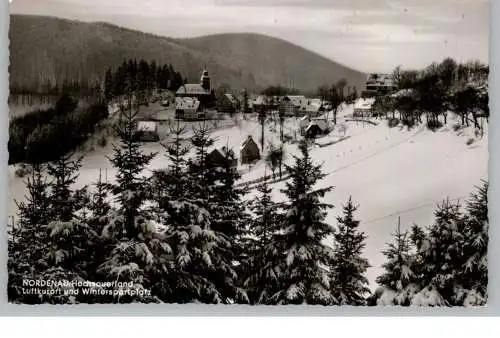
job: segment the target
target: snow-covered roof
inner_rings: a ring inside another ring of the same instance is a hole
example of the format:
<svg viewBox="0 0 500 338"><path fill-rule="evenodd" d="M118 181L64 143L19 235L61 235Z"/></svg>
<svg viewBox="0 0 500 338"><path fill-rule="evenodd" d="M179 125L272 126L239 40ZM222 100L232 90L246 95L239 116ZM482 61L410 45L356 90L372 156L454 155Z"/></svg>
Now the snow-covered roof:
<svg viewBox="0 0 500 338"><path fill-rule="evenodd" d="M154 121L138 121L137 124L137 129L138 131L155 132L157 127L157 123Z"/></svg>
<svg viewBox="0 0 500 338"><path fill-rule="evenodd" d="M322 100L319 98L311 98L313 99L309 99L309 104L311 104L321 106Z"/></svg>
<svg viewBox="0 0 500 338"><path fill-rule="evenodd" d="M189 95L189 94L196 95L208 95L210 94L210 90L204 89L201 84L185 84L181 86L180 86L176 93L176 94L180 94Z"/></svg>
<svg viewBox="0 0 500 338"><path fill-rule="evenodd" d="M321 103L311 102L305 108L306 111L311 112L317 112L319 111L321 107Z"/></svg>
<svg viewBox="0 0 500 338"><path fill-rule="evenodd" d="M180 97L176 98L176 109L182 109L180 110L190 109L194 109L194 110L198 109L200 102L196 99L187 97L185 98L178 98Z"/></svg>
<svg viewBox="0 0 500 338"><path fill-rule="evenodd" d="M252 99L252 104L255 105L261 105L265 104L266 101L264 96L262 95L257 96L253 101Z"/></svg>
<svg viewBox="0 0 500 338"><path fill-rule="evenodd" d="M300 107L305 107L307 104L307 100L305 96L301 95L289 95L284 97L286 98L294 105Z"/></svg>
<svg viewBox="0 0 500 338"><path fill-rule="evenodd" d="M300 128L304 128L308 126L310 122L310 120L309 116L305 116L301 118L299 122L299 126Z"/></svg>
<svg viewBox="0 0 500 338"><path fill-rule="evenodd" d="M396 97L409 96L414 94L415 92L415 90L411 88L407 88L409 89L402 89L395 93L390 96L392 97Z"/></svg>
<svg viewBox="0 0 500 338"><path fill-rule="evenodd" d="M355 110L360 109L371 109L372 106L375 101L375 99L373 98L359 98L355 103L354 108Z"/></svg>
<svg viewBox="0 0 500 338"><path fill-rule="evenodd" d="M307 130L316 125L317 126L323 131L326 131L324 130L328 129L328 123L324 120L314 120L310 122L310 123L306 129Z"/></svg>

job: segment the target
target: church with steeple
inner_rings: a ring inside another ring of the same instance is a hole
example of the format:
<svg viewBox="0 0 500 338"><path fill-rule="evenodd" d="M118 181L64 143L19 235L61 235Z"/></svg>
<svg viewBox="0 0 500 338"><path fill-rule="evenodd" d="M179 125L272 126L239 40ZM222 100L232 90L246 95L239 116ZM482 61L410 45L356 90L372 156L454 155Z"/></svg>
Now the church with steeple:
<svg viewBox="0 0 500 338"><path fill-rule="evenodd" d="M189 98L198 100L201 108L206 108L210 109L215 107L216 103L215 92L211 86L211 80L207 70L204 68L200 79L200 83L189 84L185 84L179 87L176 93L176 97L181 98Z"/></svg>

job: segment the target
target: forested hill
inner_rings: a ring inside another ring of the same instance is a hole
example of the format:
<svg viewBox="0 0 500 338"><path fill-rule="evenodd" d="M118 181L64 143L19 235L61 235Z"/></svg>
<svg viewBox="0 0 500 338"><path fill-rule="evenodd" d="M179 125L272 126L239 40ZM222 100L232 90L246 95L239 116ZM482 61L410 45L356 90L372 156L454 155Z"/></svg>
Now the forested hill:
<svg viewBox="0 0 500 338"><path fill-rule="evenodd" d="M305 49L280 39L256 34L221 34L189 39L174 39L136 31L101 22L89 23L42 16L10 15L10 89L27 88L39 91L46 83L61 84L69 79L92 86L102 81L106 68L119 66L124 59L143 59L171 65L190 81L199 81L200 72L203 66L207 67L215 84L226 83L235 88L259 89L272 85L292 86L304 90L313 90L322 84L332 84L342 77L346 78L349 84L361 88L365 79L365 74L348 68Z"/></svg>

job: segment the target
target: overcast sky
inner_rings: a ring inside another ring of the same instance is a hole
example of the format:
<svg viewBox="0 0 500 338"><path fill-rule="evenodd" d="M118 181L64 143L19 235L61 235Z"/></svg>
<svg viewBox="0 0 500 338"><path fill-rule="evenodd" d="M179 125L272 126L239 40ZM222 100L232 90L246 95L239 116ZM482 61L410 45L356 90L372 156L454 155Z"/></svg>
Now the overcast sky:
<svg viewBox="0 0 500 338"><path fill-rule="evenodd" d="M226 32L256 32L282 38L349 66L367 72L392 70L397 64L407 68L418 68L450 56L460 61L479 59L484 62L488 62L489 20L489 0L483 0L183 0L13 0L11 6L12 13L39 14L89 21L104 21L135 29L173 37L187 37Z"/></svg>

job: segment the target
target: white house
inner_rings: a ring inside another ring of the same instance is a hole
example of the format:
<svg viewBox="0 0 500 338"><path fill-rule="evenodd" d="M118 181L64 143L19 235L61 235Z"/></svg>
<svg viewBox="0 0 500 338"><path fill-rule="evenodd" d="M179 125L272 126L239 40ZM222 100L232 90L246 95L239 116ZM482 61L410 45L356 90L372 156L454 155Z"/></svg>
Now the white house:
<svg viewBox="0 0 500 338"><path fill-rule="evenodd" d="M159 141L158 126L157 122L153 121L137 121L136 130L136 135L141 141L150 142Z"/></svg>
<svg viewBox="0 0 500 338"><path fill-rule="evenodd" d="M202 113L200 107L200 101L195 98L187 97L177 97L175 103L175 112L176 118L184 119L189 120L194 120L198 119L200 114Z"/></svg>
<svg viewBox="0 0 500 338"><path fill-rule="evenodd" d="M376 99L372 98L360 98L355 102L354 107L354 117L364 117L371 116L372 112L372 107Z"/></svg>

